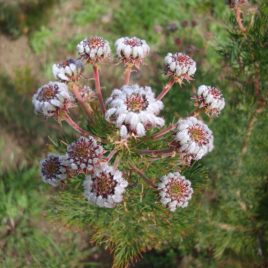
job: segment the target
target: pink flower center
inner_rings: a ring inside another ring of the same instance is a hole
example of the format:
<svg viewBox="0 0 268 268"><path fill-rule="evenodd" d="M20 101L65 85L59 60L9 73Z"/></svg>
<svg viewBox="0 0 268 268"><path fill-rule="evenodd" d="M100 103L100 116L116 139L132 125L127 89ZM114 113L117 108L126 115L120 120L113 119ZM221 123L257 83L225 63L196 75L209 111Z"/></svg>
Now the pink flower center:
<svg viewBox="0 0 268 268"><path fill-rule="evenodd" d="M125 45L128 45L132 47L139 46L143 45L142 44L141 40L140 40L136 38L129 38L131 39L126 39L124 42Z"/></svg>
<svg viewBox="0 0 268 268"><path fill-rule="evenodd" d="M116 182L117 181L113 180L113 175L109 173L108 174L103 172L102 172L97 176L99 177L94 178L93 181L92 189L99 197L99 195L105 198L107 198L108 195L112 195L114 193L115 185L116 187Z"/></svg>
<svg viewBox="0 0 268 268"><path fill-rule="evenodd" d="M210 92L211 95L216 99L220 99L221 97L221 93L217 88L213 87L211 87L209 92Z"/></svg>
<svg viewBox="0 0 268 268"><path fill-rule="evenodd" d="M190 65L192 64L192 60L189 56L182 54L175 54L174 57L175 61L179 62L181 64L186 65Z"/></svg>
<svg viewBox="0 0 268 268"><path fill-rule="evenodd" d="M132 95L128 96L125 102L128 108L128 110L135 112L139 112L146 109L148 106L148 102L145 95L143 93L142 95L136 94L130 94Z"/></svg>
<svg viewBox="0 0 268 268"><path fill-rule="evenodd" d="M207 132L200 126L199 125L195 125L195 126L190 127L188 130L190 136L192 140L194 140L196 143L201 144L207 144L208 142L207 136Z"/></svg>

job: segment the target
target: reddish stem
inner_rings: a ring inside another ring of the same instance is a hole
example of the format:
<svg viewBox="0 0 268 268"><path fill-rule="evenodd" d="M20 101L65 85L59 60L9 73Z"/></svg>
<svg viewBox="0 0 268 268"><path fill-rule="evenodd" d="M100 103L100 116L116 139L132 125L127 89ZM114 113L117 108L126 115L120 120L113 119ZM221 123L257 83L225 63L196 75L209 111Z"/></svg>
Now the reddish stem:
<svg viewBox="0 0 268 268"><path fill-rule="evenodd" d="M64 117L64 119L71 127L82 135L84 136L88 136L89 134L89 133L82 129L79 125L75 123L71 117L69 116L67 112L65 112Z"/></svg>
<svg viewBox="0 0 268 268"><path fill-rule="evenodd" d="M152 139L155 140L156 140L162 137L177 127L176 126L175 124L171 124L171 125L161 130L157 133L154 135L153 135Z"/></svg>
<svg viewBox="0 0 268 268"><path fill-rule="evenodd" d="M246 31L246 29L243 24L241 16L241 12L240 7L236 7L235 10L235 12L236 20L241 31L241 32L245 33Z"/></svg>
<svg viewBox="0 0 268 268"><path fill-rule="evenodd" d="M107 157L107 162L109 162L117 152L117 150L116 149L112 149L114 150L110 151L109 155Z"/></svg>
<svg viewBox="0 0 268 268"><path fill-rule="evenodd" d="M159 95L158 94L157 100L162 100L162 99L169 91L172 87L174 85L175 81L174 79L173 79L169 81L164 87Z"/></svg>
<svg viewBox="0 0 268 268"><path fill-rule="evenodd" d="M93 65L93 71L95 83L96 92L100 105L102 113L105 114L106 111L103 99L100 83L99 75L99 71L97 65Z"/></svg>
<svg viewBox="0 0 268 268"><path fill-rule="evenodd" d="M131 164L129 164L132 170L143 178L145 182L155 190L156 188L156 187L152 181L147 177L145 175L142 171L138 169L135 165L130 163Z"/></svg>
<svg viewBox="0 0 268 268"><path fill-rule="evenodd" d="M138 150L138 153L141 154L159 155L165 155L170 153L174 153L174 149L172 148L165 148L167 149L156 150L146 149L142 150Z"/></svg>
<svg viewBox="0 0 268 268"><path fill-rule="evenodd" d="M72 84L71 88L73 93L75 96L77 100L88 116L89 117L91 117L93 112L93 111L89 104L85 103L82 97L81 96L79 89L79 86L76 84Z"/></svg>
<svg viewBox="0 0 268 268"><path fill-rule="evenodd" d="M129 84L131 74L132 68L128 66L125 71L124 74L124 84L127 85Z"/></svg>

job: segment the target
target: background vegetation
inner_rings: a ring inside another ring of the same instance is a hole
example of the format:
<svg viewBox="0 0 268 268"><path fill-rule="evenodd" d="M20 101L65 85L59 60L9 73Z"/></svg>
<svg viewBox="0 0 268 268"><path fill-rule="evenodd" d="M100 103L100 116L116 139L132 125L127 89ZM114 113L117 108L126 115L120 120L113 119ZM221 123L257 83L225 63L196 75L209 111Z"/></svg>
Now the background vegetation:
<svg viewBox="0 0 268 268"><path fill-rule="evenodd" d="M90 242L94 239L100 241L101 236L92 237L91 230L78 225L71 225L65 211L53 211L52 197L62 193L41 183L38 173L38 161L50 148L56 135L64 133L53 121L46 121L34 115L30 97L38 86L52 78L51 64L70 56L75 56L75 46L83 37L98 34L113 42L119 37L126 35L136 35L147 40L153 50L145 67L134 77L142 84L150 84L158 93L165 80L162 68L164 55L170 51L184 51L196 60L199 68L195 77L195 86L202 83L216 85L223 91L227 104L222 116L210 125L215 138L215 150L203 161L207 169L203 188L196 203L193 221L194 232L186 232L183 240L171 241L176 229L172 229L166 245L151 247L133 267L265 267L267 263L267 223L268 185L267 181L268 121L266 109L268 79L267 75L268 59L268 8L264 1L252 1L253 6L245 12L246 25L250 24L251 12L257 9L254 24L246 35L241 34L237 26L232 11L223 1L180 0L81 0L77 1L65 0L21 0L7 1L1 0L0 5L0 196L0 267L111 267L112 260L109 251ZM176 85L165 100L165 117L172 121L173 115L184 116L191 110L192 104L190 98L195 89L190 83L181 88ZM102 80L106 97L112 89L120 85L122 80L122 68L118 66L102 66ZM62 212L62 220L56 219L50 215ZM122 252L118 251L115 260L119 265ZM127 239L117 237L119 242Z"/></svg>

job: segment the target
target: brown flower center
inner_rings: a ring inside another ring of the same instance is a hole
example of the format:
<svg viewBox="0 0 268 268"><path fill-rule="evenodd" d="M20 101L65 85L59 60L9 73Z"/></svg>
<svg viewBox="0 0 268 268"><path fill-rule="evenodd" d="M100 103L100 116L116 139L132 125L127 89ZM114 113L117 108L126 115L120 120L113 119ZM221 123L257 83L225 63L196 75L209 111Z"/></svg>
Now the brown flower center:
<svg viewBox="0 0 268 268"><path fill-rule="evenodd" d="M169 184L169 188L168 193L172 199L179 199L183 194L186 190L186 186L182 183L177 181L173 181Z"/></svg>
<svg viewBox="0 0 268 268"><path fill-rule="evenodd" d="M108 195L112 195L114 193L115 185L116 187L116 182L117 181L113 180L113 176L109 173L109 174L102 172L99 176L95 178L92 187L93 191L99 196L99 195L105 198L107 198Z"/></svg>
<svg viewBox="0 0 268 268"><path fill-rule="evenodd" d="M97 48L103 46L104 44L104 40L100 37L93 37L89 39L88 38L88 43L89 47L93 48Z"/></svg>
<svg viewBox="0 0 268 268"><path fill-rule="evenodd" d="M43 163L42 171L46 176L51 177L58 173L59 169L60 163L57 158L52 158L54 159L50 159L46 161L44 162L46 163Z"/></svg>
<svg viewBox="0 0 268 268"><path fill-rule="evenodd" d="M79 141L73 146L70 153L72 158L87 158L93 154L92 147L92 142L90 141Z"/></svg>
<svg viewBox="0 0 268 268"><path fill-rule="evenodd" d="M128 96L125 102L128 108L128 110L135 112L139 112L146 109L148 106L148 102L145 95L143 93L142 95L136 94L130 94L132 95Z"/></svg>
<svg viewBox="0 0 268 268"><path fill-rule="evenodd" d="M56 86L52 87L54 86L45 86L45 88L44 86L38 96L38 100L43 101L48 101L54 98L58 92L58 88Z"/></svg>
<svg viewBox="0 0 268 268"><path fill-rule="evenodd" d="M199 126L194 126L190 128L189 128L188 132L189 132L190 137L196 142L200 144L206 144L208 142L207 139L207 133Z"/></svg>

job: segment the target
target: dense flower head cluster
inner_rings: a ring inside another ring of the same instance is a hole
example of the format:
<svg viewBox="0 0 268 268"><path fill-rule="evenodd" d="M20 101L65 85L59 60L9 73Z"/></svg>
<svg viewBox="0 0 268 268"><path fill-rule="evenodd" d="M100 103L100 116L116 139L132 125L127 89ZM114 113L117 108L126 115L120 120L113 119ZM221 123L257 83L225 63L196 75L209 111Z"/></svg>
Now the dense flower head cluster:
<svg viewBox="0 0 268 268"><path fill-rule="evenodd" d="M192 116L184 119L180 119L177 123L176 127L174 140L176 141L177 145L177 149L181 154L184 159L193 160L199 160L209 152L213 151L213 142L214 140L212 131L207 127L207 125L197 118Z"/></svg>
<svg viewBox="0 0 268 268"><path fill-rule="evenodd" d="M60 182L67 178L67 173L68 165L64 156L62 156L55 154L49 154L45 159L41 160L40 165L40 171L42 179L44 182L49 184L53 186L57 186L61 183Z"/></svg>
<svg viewBox="0 0 268 268"><path fill-rule="evenodd" d="M198 88L197 92L197 96L195 97L194 98L196 102L196 106L200 108L200 109L204 109L207 114L212 117L214 117L218 116L224 107L225 105L225 101L222 94L218 88L204 85L202 85Z"/></svg>
<svg viewBox="0 0 268 268"><path fill-rule="evenodd" d="M170 173L166 175L161 178L161 182L158 184L158 188L160 191L161 203L166 206L169 210L173 212L179 207L184 208L188 206L188 203L192 196L193 190L191 186L191 182L188 180L178 172L174 172L176 173Z"/></svg>
<svg viewBox="0 0 268 268"><path fill-rule="evenodd" d="M133 64L134 65L139 68L139 66L147 55L148 55L150 51L150 47L148 45L145 40L140 39L136 37L123 37L118 39L115 43L117 56L121 59L124 64L129 65Z"/></svg>
<svg viewBox="0 0 268 268"><path fill-rule="evenodd" d="M84 69L83 64L80 60L71 59L67 59L67 60L61 63L55 64L53 64L52 69L55 78L63 82L75 81L79 80L80 77Z"/></svg>
<svg viewBox="0 0 268 268"><path fill-rule="evenodd" d="M110 47L109 42L105 40L102 37L94 36L93 37L87 38L80 42L77 46L77 50L81 58L91 63L97 63L102 61L106 59L110 56L111 51Z"/></svg>
<svg viewBox="0 0 268 268"><path fill-rule="evenodd" d="M111 121L115 123L118 128L120 128L120 136L123 138L127 138L129 134L133 134L139 137L146 135L146 130L150 128L161 127L164 125L164 119L157 116L163 108L163 103L155 99L154 94L150 87L141 87L137 85L125 86L120 89L116 89L112 91L111 97L107 100L107 105L109 108L106 113L106 119Z"/></svg>
<svg viewBox="0 0 268 268"><path fill-rule="evenodd" d="M72 104L74 100L74 99L71 93L70 93L66 84L59 82L48 82L50 83L44 85L38 89L36 93L34 95L32 101L36 112L41 113L45 116L49 117L53 116L62 110L67 110Z"/></svg>
<svg viewBox="0 0 268 268"><path fill-rule="evenodd" d="M70 168L74 171L78 173L84 173L86 174L93 171L94 166L98 165L100 164L100 160L103 154L104 154L104 150L102 146L98 144L94 138L89 136L90 137L81 137L77 140L70 144L67 148L67 159L69 163Z"/></svg>
<svg viewBox="0 0 268 268"><path fill-rule="evenodd" d="M190 81L196 71L196 62L187 55L180 52L168 53L165 59L165 69L168 81L156 98L151 87L139 85L130 81L132 68L140 68L150 50L146 41L135 37L123 37L118 39L115 44L116 54L125 68L124 77L124 84L115 89L110 88L111 94L104 103L99 74L99 63L111 56L110 43L101 37L94 36L82 40L77 46L79 59L69 59L62 63L54 64L52 70L57 82L50 82L40 87L34 95L32 100L36 111L48 117L55 118L58 122L63 121L69 124L81 136L66 145L66 151L64 155L50 154L40 162L40 170L43 181L54 186L66 183L73 177L84 177L84 197L91 204L106 208L112 208L123 201L124 194L129 184L134 185L131 174L136 173L138 178L143 178L145 182L159 192L159 205L163 204L167 208L173 212L178 208L186 208L193 194L192 183L179 173L175 171L167 174L155 174L159 181L157 185L137 167L147 161L149 166L160 159L170 157L177 157L178 168L190 166L193 161L197 161L213 150L213 133L201 119L201 111L212 117L218 116L226 103L220 91L215 87L202 85L198 89L195 98L195 108L191 116L178 120L176 124L171 124L164 128L165 120L159 115L164 107L162 99L171 89L175 82L181 84L185 80ZM86 85L81 85L81 78L85 63L91 65L95 84L93 89ZM69 108L80 106L88 119L83 124L83 128L72 118ZM145 149L139 148L148 142ZM155 142L154 149L148 147ZM155 148L163 145L169 148ZM174 165L165 167L171 170ZM101 115L104 120L99 120ZM122 167L127 169L121 171Z"/></svg>
<svg viewBox="0 0 268 268"><path fill-rule="evenodd" d="M123 193L125 192L125 188L128 186L128 182L122 177L122 172L116 170L112 167L106 163L101 165L98 169L95 170L94 174L86 176L86 180L84 182L84 188L85 192L84 193L87 200L91 203L96 204L101 207L113 208L116 204L122 202L123 198Z"/></svg>
<svg viewBox="0 0 268 268"><path fill-rule="evenodd" d="M179 80L177 81L182 82L184 79L188 81L192 79L191 76L195 75L196 69L196 62L191 58L187 55L182 53L177 53L173 54L169 52L165 58L165 67L166 73L168 76L172 76L175 80Z"/></svg>

